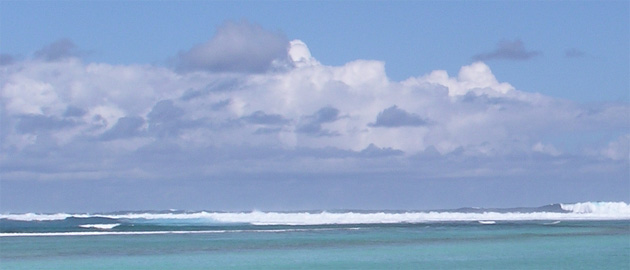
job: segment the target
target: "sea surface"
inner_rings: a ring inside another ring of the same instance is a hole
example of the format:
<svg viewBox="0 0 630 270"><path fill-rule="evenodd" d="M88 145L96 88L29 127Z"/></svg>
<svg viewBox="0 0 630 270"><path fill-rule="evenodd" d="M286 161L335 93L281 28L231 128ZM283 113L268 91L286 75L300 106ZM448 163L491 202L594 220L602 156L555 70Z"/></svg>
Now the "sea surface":
<svg viewBox="0 0 630 270"><path fill-rule="evenodd" d="M21 213L0 215L0 269L630 269L630 205L623 202L588 203L560 204L532 208L492 209L468 208L432 211L321 211L299 212L261 212L155 211L78 214L59 213L51 214Z"/></svg>

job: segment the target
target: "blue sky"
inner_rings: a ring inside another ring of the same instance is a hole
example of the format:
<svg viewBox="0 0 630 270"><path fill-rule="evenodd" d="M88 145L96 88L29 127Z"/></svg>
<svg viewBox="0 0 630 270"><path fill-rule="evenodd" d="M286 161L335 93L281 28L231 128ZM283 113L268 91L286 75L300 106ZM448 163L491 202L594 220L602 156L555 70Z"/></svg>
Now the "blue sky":
<svg viewBox="0 0 630 270"><path fill-rule="evenodd" d="M630 22L628 1L523 2L351 1L338 3L331 1L184 1L4 1L0 3L0 52L2 56L2 182L0 211L78 211L181 208L194 209L322 209L326 208L419 209L469 206L509 206L592 200L630 200L628 153L630 137Z"/></svg>
<svg viewBox="0 0 630 270"><path fill-rule="evenodd" d="M397 80L424 74L436 69L443 69L455 74L462 65L470 63L474 55L495 50L498 42L521 40L527 50L540 52L540 56L524 61L489 60L496 75L520 89L583 102L594 101L627 101L630 97L627 78L629 71L628 3L624 1L498 2L493 1L479 2L398 1L391 3L384 1L350 1L339 3L328 1L304 1L296 2L274 1L187 1L183 2L169 1L152 2L136 1L100 1L84 3L80 1L25 2L3 2L2 25L2 52L25 57L47 44L64 37L70 39L85 52L87 60L110 63L141 63L162 64L175 53L207 40L212 36L217 26L227 20L246 20L260 25L269 30L282 32L290 39L302 39L323 64L338 65L357 59L372 59L386 62L388 76ZM569 51L577 52L573 57L566 57Z"/></svg>
<svg viewBox="0 0 630 270"><path fill-rule="evenodd" d="M87 59L112 63L162 63L175 52L206 41L225 20L247 20L273 31L282 31L288 38L304 40L322 63L336 65L357 59L376 59L387 63L388 75L398 80L423 74L435 69L444 69L452 73L471 61L471 56L495 49L497 43L503 40L522 40L528 50L541 51L541 56L526 62L492 61L495 72L502 78L525 90L581 101L628 100L627 75L630 71L628 60L628 7L625 1L583 2L483 2L479 3L418 1L400 1L393 3L379 1L334 3L327 1L298 2L264 1L260 3L223 1L150 2L102 1L86 3L79 1L38 2L4 2L3 14L2 49L8 53L26 56L45 45L62 37L70 38L82 49L88 52ZM567 59L566 50L575 50L583 55Z"/></svg>

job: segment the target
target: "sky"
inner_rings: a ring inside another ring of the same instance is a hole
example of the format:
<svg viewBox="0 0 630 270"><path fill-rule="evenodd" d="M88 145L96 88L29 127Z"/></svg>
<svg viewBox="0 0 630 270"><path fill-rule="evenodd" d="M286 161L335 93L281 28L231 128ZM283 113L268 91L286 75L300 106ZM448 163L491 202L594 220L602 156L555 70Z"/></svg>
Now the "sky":
<svg viewBox="0 0 630 270"><path fill-rule="evenodd" d="M630 201L630 3L624 1L243 1L1 1L0 14L0 212L78 212L175 209L236 211L317 210L329 209L420 210L465 207L537 206L551 203L594 201Z"/></svg>

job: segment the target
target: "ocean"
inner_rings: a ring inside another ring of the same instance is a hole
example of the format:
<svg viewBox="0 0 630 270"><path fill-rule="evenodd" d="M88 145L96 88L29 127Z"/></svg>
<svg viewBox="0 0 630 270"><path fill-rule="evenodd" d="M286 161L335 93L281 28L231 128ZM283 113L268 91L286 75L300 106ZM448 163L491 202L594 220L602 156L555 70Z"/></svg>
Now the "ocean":
<svg viewBox="0 0 630 270"><path fill-rule="evenodd" d="M431 211L339 211L267 212L153 211L82 214L57 213L53 214L18 213L0 214L0 269L630 269L630 205L623 203L588 202L573 204L557 204L534 208L488 209L469 208Z"/></svg>

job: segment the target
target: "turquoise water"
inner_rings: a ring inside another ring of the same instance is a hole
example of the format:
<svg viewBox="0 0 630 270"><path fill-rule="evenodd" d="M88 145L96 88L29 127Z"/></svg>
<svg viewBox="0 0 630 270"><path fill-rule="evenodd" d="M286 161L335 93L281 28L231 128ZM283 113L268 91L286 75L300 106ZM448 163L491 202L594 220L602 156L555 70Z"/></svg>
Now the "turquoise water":
<svg viewBox="0 0 630 270"><path fill-rule="evenodd" d="M565 221L554 223L541 221L501 222L489 225L472 222L445 222L410 224L363 224L303 226L237 225L224 227L179 227L154 234L41 235L35 236L0 236L0 269L7 269L630 269L630 220L616 221Z"/></svg>

